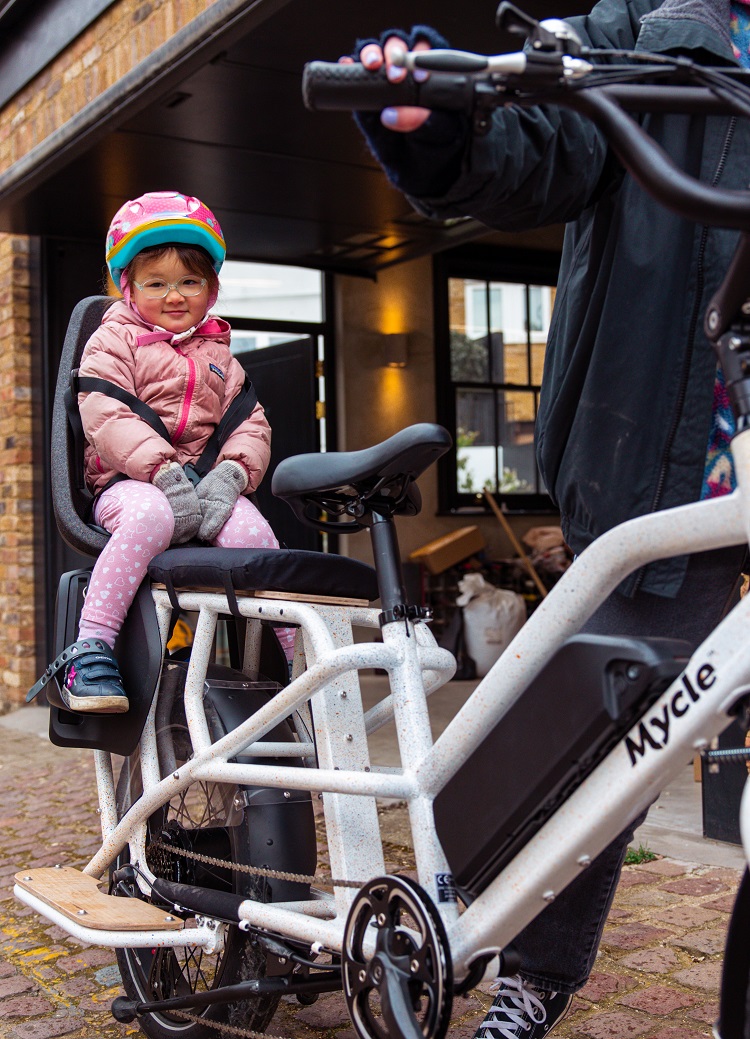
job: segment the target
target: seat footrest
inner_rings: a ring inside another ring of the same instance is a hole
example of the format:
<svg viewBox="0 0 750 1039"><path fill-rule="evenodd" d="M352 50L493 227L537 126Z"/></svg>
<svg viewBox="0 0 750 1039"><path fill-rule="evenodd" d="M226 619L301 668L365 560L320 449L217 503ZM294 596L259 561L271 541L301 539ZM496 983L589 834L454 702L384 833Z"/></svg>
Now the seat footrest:
<svg viewBox="0 0 750 1039"><path fill-rule="evenodd" d="M66 917L92 930L123 931L173 930L183 929L183 921L140 899L108 895L99 889L99 880L67 865L32 869L16 873L14 880L17 885Z"/></svg>

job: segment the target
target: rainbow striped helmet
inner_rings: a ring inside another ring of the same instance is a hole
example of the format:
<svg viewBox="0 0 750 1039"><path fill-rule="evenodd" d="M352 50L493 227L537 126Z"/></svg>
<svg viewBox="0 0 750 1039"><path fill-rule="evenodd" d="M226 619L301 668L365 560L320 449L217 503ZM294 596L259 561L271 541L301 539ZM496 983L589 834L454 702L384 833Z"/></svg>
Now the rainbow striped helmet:
<svg viewBox="0 0 750 1039"><path fill-rule="evenodd" d="M111 222L106 241L106 262L115 285L119 286L122 272L140 251L151 246L174 244L200 246L208 253L218 275L226 255L226 246L218 220L199 199L173 191L147 192L124 204L118 211Z"/></svg>

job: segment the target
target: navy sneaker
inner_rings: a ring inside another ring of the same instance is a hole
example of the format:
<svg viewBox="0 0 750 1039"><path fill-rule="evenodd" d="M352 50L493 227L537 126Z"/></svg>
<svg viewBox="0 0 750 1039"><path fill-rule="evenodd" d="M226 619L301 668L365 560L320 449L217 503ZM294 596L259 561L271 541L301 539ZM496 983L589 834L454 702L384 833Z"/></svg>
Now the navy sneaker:
<svg viewBox="0 0 750 1039"><path fill-rule="evenodd" d="M572 995L541 990L525 981L518 975L508 977L498 977L489 990L496 993L493 1003L475 1035L476 1039L543 1039L565 1015L572 1001Z"/></svg>
<svg viewBox="0 0 750 1039"><path fill-rule="evenodd" d="M111 714L128 712L129 705L116 659L110 647L100 639L90 638L75 643L75 657L67 665L60 688L60 695L66 707L71 711L96 714Z"/></svg>

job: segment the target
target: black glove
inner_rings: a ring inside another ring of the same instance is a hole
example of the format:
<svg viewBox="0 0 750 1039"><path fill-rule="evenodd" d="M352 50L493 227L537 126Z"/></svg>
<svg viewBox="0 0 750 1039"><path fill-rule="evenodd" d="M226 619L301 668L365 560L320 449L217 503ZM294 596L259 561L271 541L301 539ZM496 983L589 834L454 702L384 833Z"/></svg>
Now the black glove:
<svg viewBox="0 0 750 1039"><path fill-rule="evenodd" d="M423 126L411 133L399 133L388 130L382 123L378 112L354 112L354 119L366 139L371 151L384 170L392 184L404 193L417 197L426 196L436 197L445 193L458 178L469 137L469 120L464 114L454 112L433 111ZM409 32L399 29L390 29L383 32L378 39L365 39L356 41L353 59L358 62L362 48L371 43L382 47L389 38L395 36L402 40L409 51L420 41L426 42L433 48L448 48L450 43L438 32L429 26L415 25Z"/></svg>

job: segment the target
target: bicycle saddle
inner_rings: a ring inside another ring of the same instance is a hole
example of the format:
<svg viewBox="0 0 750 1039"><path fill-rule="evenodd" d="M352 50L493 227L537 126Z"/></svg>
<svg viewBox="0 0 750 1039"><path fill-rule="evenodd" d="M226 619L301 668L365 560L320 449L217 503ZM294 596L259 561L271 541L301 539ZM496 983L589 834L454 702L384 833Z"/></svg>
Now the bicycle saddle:
<svg viewBox="0 0 750 1039"><path fill-rule="evenodd" d="M358 451L300 455L285 459L278 466L272 478L272 493L287 502L302 522L320 529L336 532L352 532L369 526L367 516L373 512L386 516L417 514L421 508L421 496L414 481L453 445L450 435L441 425L421 423L407 427L380 444ZM320 513L341 517L337 522L326 519Z"/></svg>

